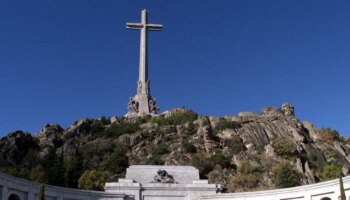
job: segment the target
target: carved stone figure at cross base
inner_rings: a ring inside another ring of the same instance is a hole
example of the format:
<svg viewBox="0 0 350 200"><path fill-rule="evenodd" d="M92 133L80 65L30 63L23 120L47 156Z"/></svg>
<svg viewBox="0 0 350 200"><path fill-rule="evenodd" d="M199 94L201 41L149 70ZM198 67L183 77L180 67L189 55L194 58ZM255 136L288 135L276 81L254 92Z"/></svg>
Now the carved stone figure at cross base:
<svg viewBox="0 0 350 200"><path fill-rule="evenodd" d="M178 183L174 180L173 176L168 174L167 171L163 170L159 170L158 169L157 174L154 178L154 181L151 183Z"/></svg>
<svg viewBox="0 0 350 200"><path fill-rule="evenodd" d="M151 98L149 101L150 114L151 113L156 114L159 110L159 106L157 105L155 100L157 100L155 98Z"/></svg>
<svg viewBox="0 0 350 200"><path fill-rule="evenodd" d="M128 107L128 112L131 113L137 113L138 111L138 102L135 101L134 98L131 97L129 100Z"/></svg>

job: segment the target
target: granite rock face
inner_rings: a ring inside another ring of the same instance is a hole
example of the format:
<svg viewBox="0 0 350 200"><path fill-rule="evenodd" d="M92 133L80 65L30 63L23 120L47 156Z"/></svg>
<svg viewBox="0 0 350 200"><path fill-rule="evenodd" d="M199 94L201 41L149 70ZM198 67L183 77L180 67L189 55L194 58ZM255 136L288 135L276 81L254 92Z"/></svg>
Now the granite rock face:
<svg viewBox="0 0 350 200"><path fill-rule="evenodd" d="M22 131L18 131L10 133L8 135L0 139L0 164L1 166L12 165L20 165L27 152L31 150L35 150L39 148L37 143L31 135Z"/></svg>
<svg viewBox="0 0 350 200"><path fill-rule="evenodd" d="M62 136L65 130L59 125L57 124L52 125L48 124L46 124L44 128L39 132L36 134L36 138L39 140L39 145L42 146L52 146L57 148L61 146L62 146L63 142Z"/></svg>
<svg viewBox="0 0 350 200"><path fill-rule="evenodd" d="M237 167L244 159L255 166L260 166L264 171L261 178L262 182L255 186L254 190L275 188L272 169L280 163L285 162L290 163L295 171L300 174L300 184L308 184L320 181L323 167L331 163L337 163L344 175L348 175L350 171L350 144L349 140L340 136L322 135L316 127L308 122L301 122L295 115L295 108L289 104L284 104L281 108L267 107L263 108L260 114L249 112L242 112L235 116L216 117L199 116L194 112L183 109L176 109L168 111L158 116L146 116L131 118L120 117L93 119L83 119L76 122L68 128L64 129L58 125L52 125L48 124L34 136L19 131L8 134L0 140L0 167L16 167L21 168L26 165L25 158L29 151L38 151L39 160L45 158L49 149L55 149L57 155L63 155L65 160L72 160L81 159L84 168L107 172L114 177L123 177L126 168L116 169L107 164L117 162L110 157L119 152L126 157L125 161L129 165L192 165L199 169L201 178L209 178L209 181L227 184L222 186L229 188L230 178L237 176ZM277 143L282 140L287 142L292 149L289 155L284 155ZM217 173L224 171L224 174Z"/></svg>

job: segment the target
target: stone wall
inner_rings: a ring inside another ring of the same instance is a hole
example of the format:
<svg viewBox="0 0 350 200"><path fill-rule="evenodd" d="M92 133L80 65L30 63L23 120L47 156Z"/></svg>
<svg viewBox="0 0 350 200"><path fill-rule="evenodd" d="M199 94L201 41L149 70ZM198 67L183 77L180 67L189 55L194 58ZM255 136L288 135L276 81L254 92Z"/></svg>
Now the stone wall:
<svg viewBox="0 0 350 200"><path fill-rule="evenodd" d="M18 178L2 173L0 173L0 200L8 200L11 195L15 196L19 200L37 200L40 187L40 184L22 179ZM89 191L74 189L45 185L45 199L48 200L113 200L122 200L127 199L127 196L123 194L119 194L115 193L114 194L103 192Z"/></svg>
<svg viewBox="0 0 350 200"><path fill-rule="evenodd" d="M199 200L258 200L256 199L263 200L323 200L326 196L332 200L338 200L340 193L339 181L337 178L336 180L328 181L315 184L308 185L290 188L273 190L261 191L253 192L235 193L231 193L212 195L202 196ZM348 176L343 178L344 186L347 200L350 199L350 176Z"/></svg>
<svg viewBox="0 0 350 200"><path fill-rule="evenodd" d="M334 180L316 184L284 189L251 192L239 193L213 194L212 187L208 186L208 191L211 195L204 193L199 197L195 195L184 195L182 188L177 188L176 190L170 189L166 190L164 185L155 183L151 184L145 184L143 198L144 200L153 199L158 196L163 196L156 199L164 199L177 200L181 199L188 200L257 200L255 199L264 200L320 200L323 198L327 197L333 200L337 200L340 194L339 185L339 180ZM46 199L49 200L133 200L137 196L127 195L127 190L118 192L101 192L72 189L46 185L45 189ZM7 174L0 173L0 200L8 200L11 195L15 196L19 200L34 200L38 199L38 195L40 184L7 175ZM350 199L350 176L343 178L344 186L346 195L346 199ZM187 192L196 193L196 187L186 187ZM200 184L200 190L203 192L203 185ZM133 183L138 185L141 183Z"/></svg>

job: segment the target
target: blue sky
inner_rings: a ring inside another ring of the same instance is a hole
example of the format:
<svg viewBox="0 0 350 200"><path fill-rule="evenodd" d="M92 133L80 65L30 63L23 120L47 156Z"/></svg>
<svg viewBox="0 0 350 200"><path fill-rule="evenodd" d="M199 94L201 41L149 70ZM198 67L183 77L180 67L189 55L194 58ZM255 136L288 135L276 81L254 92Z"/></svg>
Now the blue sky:
<svg viewBox="0 0 350 200"><path fill-rule="evenodd" d="M350 1L314 0L255 1L247 0L194 1L184 0L168 0L121 1L111 0L96 1L90 0L2 0L0 7L0 136L15 130L23 130L33 133L37 132L47 123L59 123L65 128L78 119L89 117L96 118L102 116L125 115L128 98L135 94L138 75L139 43L139 32L126 30L125 22L140 22L140 11L145 8L149 11L149 22L164 24L164 32L150 32L149 37L149 77L151 81L151 93L157 99L162 111L178 107L185 107L204 115L222 116L227 115L235 115L243 110L259 113L264 106L280 107L285 102L294 104L297 118L314 123L318 127L331 127L349 137L350 101L349 87L350 61Z"/></svg>

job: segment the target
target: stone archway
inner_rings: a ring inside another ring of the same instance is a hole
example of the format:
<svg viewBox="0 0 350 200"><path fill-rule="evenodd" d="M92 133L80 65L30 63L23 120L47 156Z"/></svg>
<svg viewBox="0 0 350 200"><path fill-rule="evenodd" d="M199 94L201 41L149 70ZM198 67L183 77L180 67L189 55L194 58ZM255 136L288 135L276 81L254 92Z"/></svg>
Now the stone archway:
<svg viewBox="0 0 350 200"><path fill-rule="evenodd" d="M8 198L8 200L21 200L19 196L15 194L11 194Z"/></svg>
<svg viewBox="0 0 350 200"><path fill-rule="evenodd" d="M332 199L328 197L324 197L319 200L330 200Z"/></svg>

